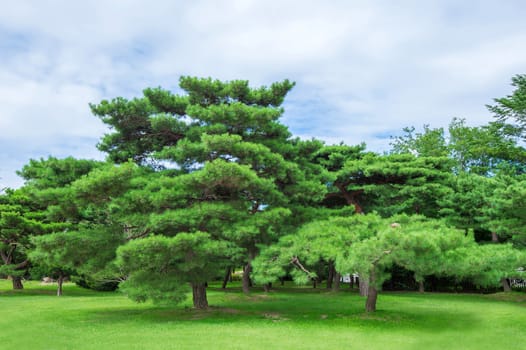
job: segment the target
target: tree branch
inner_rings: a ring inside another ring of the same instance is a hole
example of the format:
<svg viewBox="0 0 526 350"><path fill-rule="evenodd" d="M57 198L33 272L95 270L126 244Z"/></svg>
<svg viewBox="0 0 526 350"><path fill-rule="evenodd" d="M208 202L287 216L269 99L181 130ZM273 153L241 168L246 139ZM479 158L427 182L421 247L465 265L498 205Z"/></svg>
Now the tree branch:
<svg viewBox="0 0 526 350"><path fill-rule="evenodd" d="M387 251L383 251L381 255L379 256L374 260L373 259L372 265L376 265L381 259L383 256L388 255L393 251L391 250L385 250Z"/></svg>
<svg viewBox="0 0 526 350"><path fill-rule="evenodd" d="M20 270L24 269L29 266L29 260L26 260L18 264L13 268L16 270Z"/></svg>
<svg viewBox="0 0 526 350"><path fill-rule="evenodd" d="M291 259L291 263L295 266L297 267L304 272L309 275L312 273L306 269L300 262L298 258L295 256Z"/></svg>
<svg viewBox="0 0 526 350"><path fill-rule="evenodd" d="M140 238L147 236L150 232L150 229L146 229L142 232L138 233L134 235L129 236L125 239L128 241Z"/></svg>

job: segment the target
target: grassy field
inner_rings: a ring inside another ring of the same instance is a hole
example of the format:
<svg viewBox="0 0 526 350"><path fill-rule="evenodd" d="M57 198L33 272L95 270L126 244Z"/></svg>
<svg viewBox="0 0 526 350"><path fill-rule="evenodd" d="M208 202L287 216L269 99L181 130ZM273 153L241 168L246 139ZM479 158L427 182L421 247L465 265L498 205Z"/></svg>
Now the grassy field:
<svg viewBox="0 0 526 350"><path fill-rule="evenodd" d="M9 281L0 281L0 349L274 349L442 349L526 349L526 293L484 295L452 294L383 293L379 296L377 313L368 315L363 312L364 300L354 292L332 293L322 289L290 288L277 289L267 294L255 292L248 296L242 295L238 287L223 291L212 286L208 291L211 308L205 311L192 310L189 303L175 307L161 307L150 304L135 304L119 293L102 293L80 289L73 285L65 285L64 297L55 297L55 286L42 286L37 283L26 283L24 291L12 291Z"/></svg>

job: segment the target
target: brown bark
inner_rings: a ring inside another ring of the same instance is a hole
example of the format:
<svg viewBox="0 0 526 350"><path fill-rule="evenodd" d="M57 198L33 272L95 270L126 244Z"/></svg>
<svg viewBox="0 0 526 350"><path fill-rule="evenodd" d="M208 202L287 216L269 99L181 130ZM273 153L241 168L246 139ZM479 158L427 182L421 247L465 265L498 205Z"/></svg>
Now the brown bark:
<svg viewBox="0 0 526 350"><path fill-rule="evenodd" d="M366 300L365 311L368 312L375 312L376 310L377 295L377 291L375 287L371 285L369 285L367 298Z"/></svg>
<svg viewBox="0 0 526 350"><path fill-rule="evenodd" d="M356 197L346 189L344 184L336 184L334 185L338 188L342 195L348 205L353 205L355 208L355 212L358 214L364 214L363 209L356 199ZM357 191L354 193L359 193L363 191Z"/></svg>
<svg viewBox="0 0 526 350"><path fill-rule="evenodd" d="M12 276L12 281L13 289L15 290L19 290L23 289L22 278L23 277L17 276Z"/></svg>
<svg viewBox="0 0 526 350"><path fill-rule="evenodd" d="M250 273L252 269L251 264L249 261L244 268L243 271L242 288L244 293L246 294L250 292L251 281L250 280Z"/></svg>
<svg viewBox="0 0 526 350"><path fill-rule="evenodd" d="M419 289L419 291L420 293L424 293L425 292L424 281L422 280L420 281L418 281Z"/></svg>
<svg viewBox="0 0 526 350"><path fill-rule="evenodd" d="M359 286L360 296L368 296L369 284L366 278L362 278L360 275L358 282Z"/></svg>
<svg viewBox="0 0 526 350"><path fill-rule="evenodd" d="M340 287L340 281L341 275L337 272L335 272L333 276L333 280L332 291L339 291Z"/></svg>
<svg viewBox="0 0 526 350"><path fill-rule="evenodd" d="M368 312L376 312L377 293L378 295L377 290L375 287L375 273L374 264L370 272L368 287L368 292L365 307L365 311Z"/></svg>
<svg viewBox="0 0 526 350"><path fill-rule="evenodd" d="M270 291L272 287L272 283L267 283L263 285L264 291L265 292L270 292Z"/></svg>
<svg viewBox="0 0 526 350"><path fill-rule="evenodd" d="M10 264L10 258L4 251L0 250L0 257L1 257L3 262L7 265L8 264Z"/></svg>
<svg viewBox="0 0 526 350"><path fill-rule="evenodd" d="M62 296L63 292L63 288L64 276L62 273L60 273L57 280L57 286L58 284L57 291L57 296Z"/></svg>
<svg viewBox="0 0 526 350"><path fill-rule="evenodd" d="M333 283L334 278L335 270L333 262L330 262L329 264L328 271L328 275L326 284L326 288L328 289L332 289Z"/></svg>
<svg viewBox="0 0 526 350"><path fill-rule="evenodd" d="M497 243L499 242L499 240L498 236L496 232L491 232L492 242Z"/></svg>
<svg viewBox="0 0 526 350"><path fill-rule="evenodd" d="M193 299L193 304L194 308L199 309L204 309L208 308L208 304L206 292L206 287L205 283L192 283Z"/></svg>
<svg viewBox="0 0 526 350"><path fill-rule="evenodd" d="M502 278L501 281L501 283L503 287L504 292L511 292L511 287L507 278Z"/></svg>
<svg viewBox="0 0 526 350"><path fill-rule="evenodd" d="M225 270L225 275L222 284L222 289L225 289L228 283L231 279L232 273L232 269L231 267L227 267L226 272Z"/></svg>

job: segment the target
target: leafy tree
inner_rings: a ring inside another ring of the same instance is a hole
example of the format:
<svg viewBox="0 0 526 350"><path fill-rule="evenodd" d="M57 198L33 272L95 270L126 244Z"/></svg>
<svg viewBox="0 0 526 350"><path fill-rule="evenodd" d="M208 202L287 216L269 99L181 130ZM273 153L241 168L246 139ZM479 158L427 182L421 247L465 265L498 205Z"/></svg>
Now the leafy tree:
<svg viewBox="0 0 526 350"><path fill-rule="evenodd" d="M21 172L26 179L26 188L31 191L31 198L43 208L41 222L54 226L45 235L31 237L32 249L29 255L31 261L50 273L55 274L58 280L58 295L62 294L62 280L71 273L92 276L97 273L104 277L119 245L124 243L127 237L118 215L112 213L115 209L111 207L112 201L121 196L130 186L130 181L137 167L132 164L123 164L118 167L111 164L67 158L61 160L50 158L46 160L33 161L26 165Z"/></svg>
<svg viewBox="0 0 526 350"><path fill-rule="evenodd" d="M122 162L126 156L141 164L163 164L165 168L151 175L146 191L137 185L111 201L112 215L118 215L121 223L145 233L132 238L139 238L154 234L170 239L157 241L167 252L176 247L190 247L184 242L193 240L195 235L202 244L195 244L194 249L205 249L188 254L205 259L207 255L211 263L202 265L201 273L194 269L191 275L178 275L177 280L191 283L194 291L194 304L197 308L206 306L205 282L219 269L241 262L245 265L243 287L248 291L251 262L257 254L261 245L268 245L277 239L292 215L288 205L296 212L307 216L305 208L323 197L325 189L319 179L324 170L304 162L295 163L305 154L312 154L320 143L290 139L290 132L278 121L283 111L279 106L293 84L287 81L256 89L250 88L247 81L220 82L216 80L182 77L179 84L187 94L179 97L163 89L145 89L143 98L130 101L118 99L92 106L93 112L116 131L106 136L101 144L113 161ZM139 295L143 298L158 298L156 277L148 274L137 265L118 265L122 268L136 267L136 273L127 269L130 280L124 286L130 295ZM136 250L139 255L142 243L131 242L119 251L121 263ZM143 206L134 206L129 204L131 198L142 197ZM154 138L160 134L178 135L169 139ZM177 300L179 287L171 299ZM217 247L220 251L213 251L209 247ZM138 122L127 123L130 118ZM145 267L150 265L144 260Z"/></svg>
<svg viewBox="0 0 526 350"><path fill-rule="evenodd" d="M510 176L503 175L495 177L492 194L489 197L491 204L485 208L485 217L487 220L485 227L493 232L498 233L498 237L503 241L509 240L517 247L522 248L526 247L526 179L525 175L512 177Z"/></svg>
<svg viewBox="0 0 526 350"><path fill-rule="evenodd" d="M509 285L505 281L507 277L513 277L520 274L517 270L526 263L526 256L523 251L516 249L510 244L479 244L473 243L456 248L445 253L442 267L443 273L455 276L460 279L469 279L479 286L484 287L494 287L500 285L508 286L504 290L509 292Z"/></svg>
<svg viewBox="0 0 526 350"><path fill-rule="evenodd" d="M523 139L526 139L526 74L520 74L512 77L512 85L515 89L512 94L502 98L498 98L494 99L495 105L487 105L488 109L495 114L495 116L499 122L511 122L506 130L509 134L514 135L518 134L522 136Z"/></svg>
<svg viewBox="0 0 526 350"><path fill-rule="evenodd" d="M27 194L23 188L18 190L7 190L5 195L0 196L0 256L2 260L2 265L0 268L0 273L11 276L14 289L23 289L22 276L25 274L30 263L27 257L27 253L31 247L30 237L34 235L39 235L44 233L51 229L40 221L41 214L29 199Z"/></svg>
<svg viewBox="0 0 526 350"><path fill-rule="evenodd" d="M451 158L450 163L455 174L466 172L478 174L484 176L492 176L499 170L503 168L514 169L515 172L523 172L526 158L526 151L517 142L516 138L510 136L505 126L499 122L474 127L466 125L466 120L454 118L448 128L448 138L445 134L443 128L432 129L428 125L424 125L424 133L415 133L415 127L404 128L404 135L393 138L391 153L396 154L410 154L422 157L437 156Z"/></svg>
<svg viewBox="0 0 526 350"><path fill-rule="evenodd" d="M469 172L491 177L498 169L505 167L515 168L519 171L523 171L524 162L526 161L526 152L524 148L518 145L516 139L508 137L500 123L491 123L477 127L470 127L465 125L465 120L461 119L454 119L449 126L450 139L449 144L451 155L456 164L455 168L457 173L464 172Z"/></svg>
<svg viewBox="0 0 526 350"><path fill-rule="evenodd" d="M450 224L458 228L465 230L466 234L471 230L483 230L487 229L487 223L489 219L486 214L488 209L492 204L491 196L494 188L497 184L495 179L489 178L476 174L463 172L459 174L451 179L451 187L452 191L445 196L439 199L440 213L446 220Z"/></svg>
<svg viewBox="0 0 526 350"><path fill-rule="evenodd" d="M429 125L424 125L422 133L418 132L415 132L415 127L407 127L403 129L404 134L402 136L392 137L392 142L390 143L392 147L391 152L395 154L411 154L424 157L447 157L449 154L449 149L443 128L432 129Z"/></svg>

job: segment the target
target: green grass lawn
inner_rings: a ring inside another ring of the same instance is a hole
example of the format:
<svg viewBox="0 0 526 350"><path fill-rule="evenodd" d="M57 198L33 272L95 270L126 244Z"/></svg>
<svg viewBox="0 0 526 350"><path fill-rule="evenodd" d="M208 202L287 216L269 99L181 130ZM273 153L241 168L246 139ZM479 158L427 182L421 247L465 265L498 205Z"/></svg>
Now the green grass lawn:
<svg viewBox="0 0 526 350"><path fill-rule="evenodd" d="M26 282L24 291L12 291L10 282L1 280L0 285L0 349L261 349L441 349L526 349L526 293L513 293L506 295L387 293L379 294L378 312L368 315L363 312L364 300L355 293L347 290L339 293L331 293L323 289L291 288L276 289L270 293L254 292L245 297L238 288L223 290L212 286L208 291L211 308L205 311L192 310L189 303L174 307L162 307L149 304L136 304L119 293L106 293L84 290L70 284L65 286L63 297L55 297L55 286L42 286L35 282Z"/></svg>

